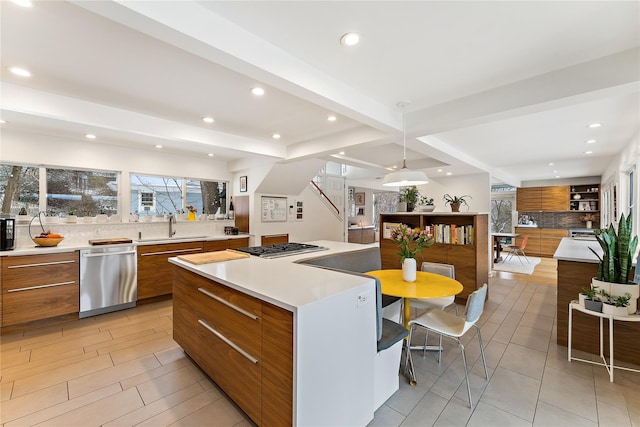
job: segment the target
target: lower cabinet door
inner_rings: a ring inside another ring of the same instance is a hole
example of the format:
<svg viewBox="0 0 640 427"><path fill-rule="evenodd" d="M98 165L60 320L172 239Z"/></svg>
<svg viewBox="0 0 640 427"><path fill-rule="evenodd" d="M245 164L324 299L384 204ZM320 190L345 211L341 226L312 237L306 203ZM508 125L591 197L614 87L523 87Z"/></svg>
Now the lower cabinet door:
<svg viewBox="0 0 640 427"><path fill-rule="evenodd" d="M46 288L6 292L3 297L2 324L6 326L68 314L79 312L79 285L77 283L65 285L55 286Z"/></svg>

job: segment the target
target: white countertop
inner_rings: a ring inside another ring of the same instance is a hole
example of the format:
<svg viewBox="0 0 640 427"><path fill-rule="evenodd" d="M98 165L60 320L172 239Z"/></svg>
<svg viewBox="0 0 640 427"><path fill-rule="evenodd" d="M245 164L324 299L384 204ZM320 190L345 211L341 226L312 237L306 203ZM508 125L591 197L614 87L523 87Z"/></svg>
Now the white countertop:
<svg viewBox="0 0 640 427"><path fill-rule="evenodd" d="M170 258L170 262L195 273L295 313L307 304L318 301L363 285L369 282L373 283L373 279L347 274L296 263L296 261L337 253L368 249L370 245L356 244L323 240L319 241L303 242L329 248L328 250L278 258L266 259L255 256L223 262L195 265L181 260L176 257Z"/></svg>
<svg viewBox="0 0 640 427"><path fill-rule="evenodd" d="M248 238L249 234L240 234L236 235L195 236L189 236L175 237L171 238L143 239L141 241L133 240L132 243L128 243L113 245L91 245L87 242L82 244L66 244L63 240L59 245L52 247L46 247L32 246L20 247L10 251L0 251L0 256L14 256L44 254L58 253L95 248L107 247L130 246L139 246L156 244L177 243L181 243L195 241L208 241L223 240L239 238Z"/></svg>
<svg viewBox="0 0 640 427"><path fill-rule="evenodd" d="M565 237L561 241L553 257L558 260L591 263L597 263L600 261L593 252L588 248L593 248L601 256L603 252L599 244L596 240L582 240Z"/></svg>

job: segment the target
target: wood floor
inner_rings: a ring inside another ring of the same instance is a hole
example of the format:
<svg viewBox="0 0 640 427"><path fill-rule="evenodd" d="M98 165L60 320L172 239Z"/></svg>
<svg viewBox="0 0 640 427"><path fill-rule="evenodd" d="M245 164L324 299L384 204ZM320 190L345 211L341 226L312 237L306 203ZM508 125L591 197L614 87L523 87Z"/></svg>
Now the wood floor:
<svg viewBox="0 0 640 427"><path fill-rule="evenodd" d="M537 265L536 265L533 273L529 275L525 274L512 273L500 271L494 271L495 277L499 278L515 280L545 285L556 286L557 284L557 260L550 258L541 258L541 262Z"/></svg>

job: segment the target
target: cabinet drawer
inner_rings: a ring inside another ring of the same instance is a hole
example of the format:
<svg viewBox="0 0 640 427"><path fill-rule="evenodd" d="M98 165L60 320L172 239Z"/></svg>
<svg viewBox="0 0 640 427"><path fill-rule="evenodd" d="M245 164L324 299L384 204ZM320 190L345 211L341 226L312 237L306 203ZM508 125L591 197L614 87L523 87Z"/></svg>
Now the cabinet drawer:
<svg viewBox="0 0 640 427"><path fill-rule="evenodd" d="M9 292L21 289L30 289L43 288L57 286L61 284L78 284L79 273L78 252L66 253L10 257L6 257L3 262L2 279L2 292Z"/></svg>
<svg viewBox="0 0 640 427"><path fill-rule="evenodd" d="M239 238L235 239L229 239L229 248L231 249L248 247L249 245L249 239L247 238Z"/></svg>
<svg viewBox="0 0 640 427"><path fill-rule="evenodd" d="M179 292L187 305L193 310L196 315L238 347L240 352L244 352L256 359L261 358L262 310L262 303L256 299L227 287L210 281L200 276L176 267L174 271L174 281L175 293Z"/></svg>
<svg viewBox="0 0 640 427"><path fill-rule="evenodd" d="M225 250L229 248L229 240L225 239L223 240L209 241L205 241L203 244L203 251L206 252L218 251Z"/></svg>
<svg viewBox="0 0 640 427"><path fill-rule="evenodd" d="M181 292L176 291L174 298L174 338L183 348L225 393L257 424L261 425L261 363L251 361L213 333L202 322L203 320L188 302L182 298ZM260 337L254 338L259 341Z"/></svg>
<svg viewBox="0 0 640 427"><path fill-rule="evenodd" d="M2 318L3 326L11 325L73 313L79 312L79 287L76 281L76 284L63 285L29 290L10 292L5 293L3 297L3 305Z"/></svg>

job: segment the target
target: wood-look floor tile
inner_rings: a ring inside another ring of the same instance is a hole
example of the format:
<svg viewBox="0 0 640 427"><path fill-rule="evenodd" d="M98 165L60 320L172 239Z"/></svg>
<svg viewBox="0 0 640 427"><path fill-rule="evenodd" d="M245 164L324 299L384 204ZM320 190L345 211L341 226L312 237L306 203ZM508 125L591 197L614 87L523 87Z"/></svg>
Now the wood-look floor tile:
<svg viewBox="0 0 640 427"><path fill-rule="evenodd" d="M147 355L170 348L172 348L178 345L170 336L165 335L156 339L139 344L135 344L130 347L110 353L112 359L114 364L118 364Z"/></svg>
<svg viewBox="0 0 640 427"><path fill-rule="evenodd" d="M25 337L21 334L10 334L2 336L2 348L13 348L17 345L19 345L21 349L29 349L34 344L42 345L42 343L53 343L62 336L62 330L60 329L57 331L51 331L47 333L38 334L37 332Z"/></svg>
<svg viewBox="0 0 640 427"><path fill-rule="evenodd" d="M54 405L68 400L66 383L63 382L22 396L21 397L13 398L8 401L2 403L2 410L0 413L0 423L6 423L24 416L31 413Z"/></svg>
<svg viewBox="0 0 640 427"><path fill-rule="evenodd" d="M82 407L89 404L100 400L104 398L122 391L118 384L114 384L96 391L92 393L86 394L75 399L71 399L44 409L37 411L4 425L4 427L19 427L36 425ZM84 424L88 426L92 424Z"/></svg>
<svg viewBox="0 0 640 427"><path fill-rule="evenodd" d="M16 397L63 382L106 368L113 365L110 356L100 356L89 359L65 365L52 370L16 380L12 396Z"/></svg>
<svg viewBox="0 0 640 427"><path fill-rule="evenodd" d="M0 357L0 375L3 370L10 367L26 363L30 361L31 351L27 350L28 351L16 352L8 352Z"/></svg>
<svg viewBox="0 0 640 427"><path fill-rule="evenodd" d="M70 349L80 349L84 351L85 347L107 342L113 340L109 332L101 332L96 334L86 335L74 335L61 337L56 342L41 346L32 346L32 360L38 360L43 357L48 357L53 354L69 350Z"/></svg>
<svg viewBox="0 0 640 427"><path fill-rule="evenodd" d="M203 374L199 369L192 365L188 365L177 370L172 371L137 386L137 389L146 405L193 384L196 384L203 379Z"/></svg>
<svg viewBox="0 0 640 427"><path fill-rule="evenodd" d="M163 365L175 362L177 360L182 359L187 357L185 352L181 347L177 346L178 347L171 348L161 351L155 353L156 357L159 361Z"/></svg>
<svg viewBox="0 0 640 427"><path fill-rule="evenodd" d="M244 419L244 415L233 405L225 399L219 399L184 417L169 426L177 427L182 426L187 427L208 425L214 419L216 427L232 427Z"/></svg>
<svg viewBox="0 0 640 427"><path fill-rule="evenodd" d="M137 425L137 427L151 427L166 426L171 424L209 404L210 403L221 399L220 394L213 391L206 391L177 405ZM209 419L209 424L212 422Z"/></svg>
<svg viewBox="0 0 640 427"><path fill-rule="evenodd" d="M141 399L135 389L131 389L114 394L56 417L50 419L37 425L43 427L78 426L99 426L143 406Z"/></svg>
<svg viewBox="0 0 640 427"><path fill-rule="evenodd" d="M172 326L171 320L165 317L155 318L146 319L142 321L136 323L132 323L116 328L110 328L109 330L114 339L116 339L123 336L150 329L159 330L163 330L167 328Z"/></svg>
<svg viewBox="0 0 640 427"><path fill-rule="evenodd" d="M161 366L155 357L152 355L139 359L135 359L126 363L112 366L69 381L68 383L69 397L74 398L88 393L104 387L111 384L119 383L120 381Z"/></svg>
<svg viewBox="0 0 640 427"><path fill-rule="evenodd" d="M100 354L105 354L131 346L132 341L139 342L155 339L163 335L150 329L148 330L139 332L135 334L124 336L120 338L91 345L84 347L85 352L96 351Z"/></svg>
<svg viewBox="0 0 640 427"><path fill-rule="evenodd" d="M98 357L97 352L91 352L65 359L61 359L53 361L43 360L13 366L3 370L3 381L12 381L38 374L51 371L59 367Z"/></svg>
<svg viewBox="0 0 640 427"><path fill-rule="evenodd" d="M205 392L197 383L166 396L162 399L135 410L123 416L103 425L102 427L126 427L136 425L145 421L169 409Z"/></svg>
<svg viewBox="0 0 640 427"><path fill-rule="evenodd" d="M162 365L139 374L122 380L120 383L123 389L134 387L167 374L168 373L182 368L186 366L193 366L192 362L187 357L175 361L175 362L164 365Z"/></svg>
<svg viewBox="0 0 640 427"><path fill-rule="evenodd" d="M14 383L13 381L6 381L0 383L0 402L3 402L10 399Z"/></svg>

